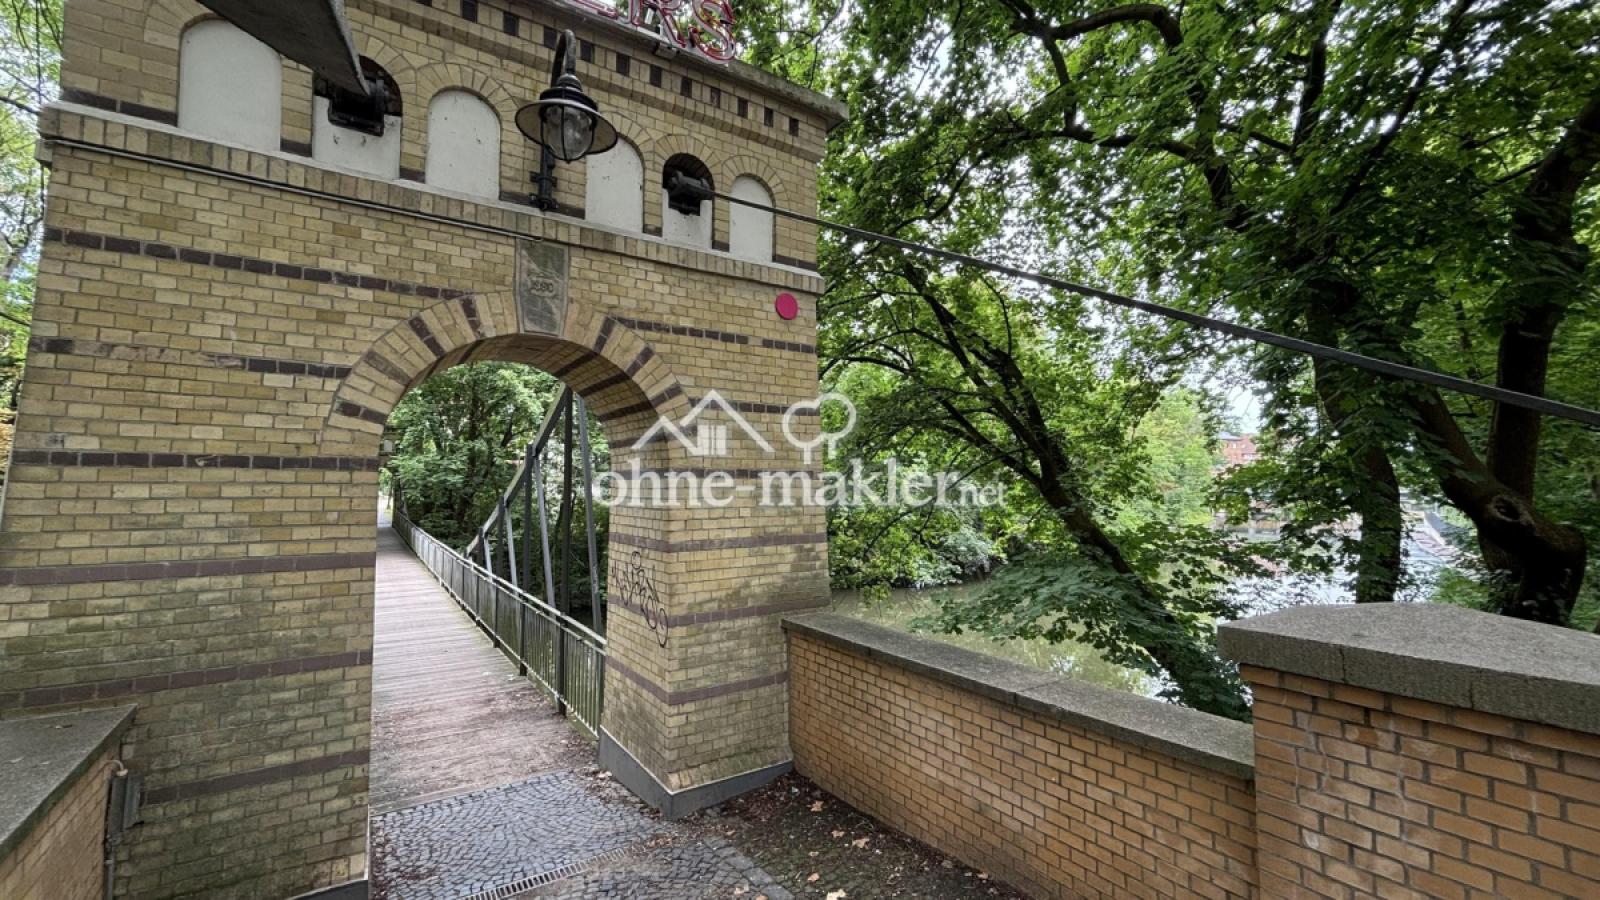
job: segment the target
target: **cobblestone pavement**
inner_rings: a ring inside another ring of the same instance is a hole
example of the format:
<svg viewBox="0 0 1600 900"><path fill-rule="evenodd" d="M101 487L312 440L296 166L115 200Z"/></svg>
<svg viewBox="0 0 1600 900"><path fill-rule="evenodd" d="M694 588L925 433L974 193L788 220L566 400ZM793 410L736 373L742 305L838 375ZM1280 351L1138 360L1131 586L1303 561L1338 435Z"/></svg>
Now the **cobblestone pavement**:
<svg viewBox="0 0 1600 900"><path fill-rule="evenodd" d="M641 842L663 825L629 798L617 796L620 790L573 771L544 774L518 782L417 805L373 817L371 831L375 895L392 900L456 900L594 859Z"/></svg>

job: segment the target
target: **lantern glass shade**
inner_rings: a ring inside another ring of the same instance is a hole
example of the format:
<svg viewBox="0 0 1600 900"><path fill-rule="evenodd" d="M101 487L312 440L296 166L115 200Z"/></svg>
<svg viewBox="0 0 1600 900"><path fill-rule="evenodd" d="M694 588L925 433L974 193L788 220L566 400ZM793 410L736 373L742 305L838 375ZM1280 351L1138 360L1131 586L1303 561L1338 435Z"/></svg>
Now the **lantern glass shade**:
<svg viewBox="0 0 1600 900"><path fill-rule="evenodd" d="M559 85L544 92L537 102L524 107L517 113L516 122L520 130L530 139L551 151L555 158L563 162L573 162L593 153L603 153L613 148L619 139L614 126L600 114L594 102L580 92Z"/></svg>

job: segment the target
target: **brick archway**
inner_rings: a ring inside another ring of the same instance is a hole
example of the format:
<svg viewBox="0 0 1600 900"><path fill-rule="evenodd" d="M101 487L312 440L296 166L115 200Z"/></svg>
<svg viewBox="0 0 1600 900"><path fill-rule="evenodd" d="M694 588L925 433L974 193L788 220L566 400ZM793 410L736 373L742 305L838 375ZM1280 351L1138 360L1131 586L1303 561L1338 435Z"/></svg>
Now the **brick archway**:
<svg viewBox="0 0 1600 900"><path fill-rule="evenodd" d="M478 294L462 292L440 300L397 323L371 345L343 379L330 404L319 442L324 455L376 456L386 418L405 393L439 371L468 362L501 361L529 364L559 378L583 397L614 438L636 437L660 416L681 417L690 406L680 381L650 344L625 323L576 301L569 304L560 334L524 330L519 323L513 291Z"/></svg>

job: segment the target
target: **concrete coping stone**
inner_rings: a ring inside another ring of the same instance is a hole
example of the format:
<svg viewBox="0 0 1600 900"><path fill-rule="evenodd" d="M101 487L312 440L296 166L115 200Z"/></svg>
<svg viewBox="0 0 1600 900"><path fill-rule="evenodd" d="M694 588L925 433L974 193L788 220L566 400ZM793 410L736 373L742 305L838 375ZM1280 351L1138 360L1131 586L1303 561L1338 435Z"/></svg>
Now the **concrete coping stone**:
<svg viewBox="0 0 1600 900"><path fill-rule="evenodd" d="M786 631L811 637L891 665L1033 713L1245 780L1254 779L1253 730L1249 724L1102 687L983 654L832 613L813 613L787 617L782 621Z"/></svg>
<svg viewBox="0 0 1600 900"><path fill-rule="evenodd" d="M122 736L131 723L135 707L124 706L0 721L0 859L6 858L46 816L80 777L85 776L92 761Z"/></svg>
<svg viewBox="0 0 1600 900"><path fill-rule="evenodd" d="M1239 663L1405 697L1600 735L1600 636L1443 604L1378 603L1374 604L1300 607L1222 625L1218 633L1221 652Z"/></svg>

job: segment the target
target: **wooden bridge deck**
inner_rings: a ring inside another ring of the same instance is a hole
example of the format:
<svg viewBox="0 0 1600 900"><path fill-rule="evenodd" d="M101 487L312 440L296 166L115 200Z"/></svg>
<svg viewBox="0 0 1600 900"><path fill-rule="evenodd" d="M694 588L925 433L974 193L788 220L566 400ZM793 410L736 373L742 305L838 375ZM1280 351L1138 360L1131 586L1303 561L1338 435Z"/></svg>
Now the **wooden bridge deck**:
<svg viewBox="0 0 1600 900"><path fill-rule="evenodd" d="M388 527L380 527L377 559L371 778L372 815L421 803L517 781L539 773L592 764L593 750L499 651Z"/></svg>

